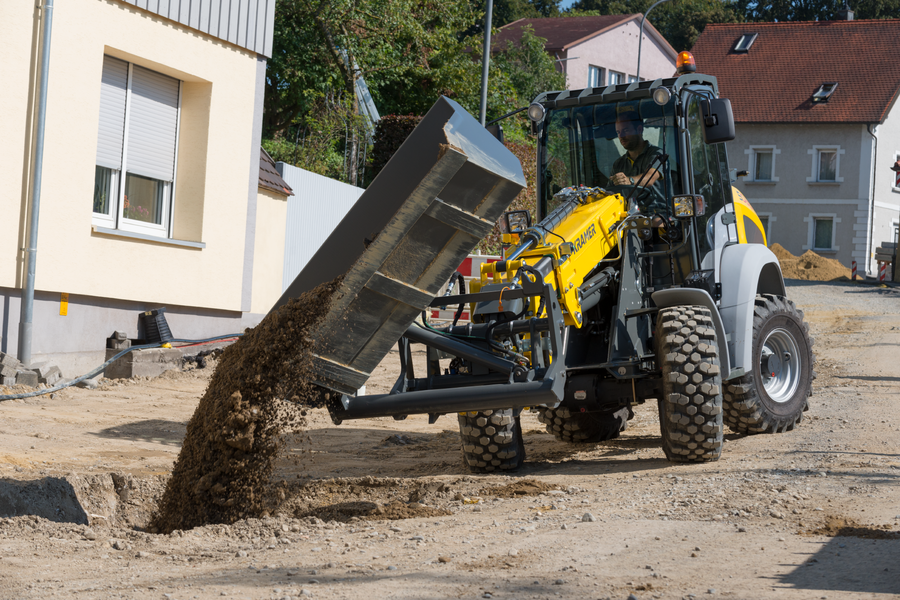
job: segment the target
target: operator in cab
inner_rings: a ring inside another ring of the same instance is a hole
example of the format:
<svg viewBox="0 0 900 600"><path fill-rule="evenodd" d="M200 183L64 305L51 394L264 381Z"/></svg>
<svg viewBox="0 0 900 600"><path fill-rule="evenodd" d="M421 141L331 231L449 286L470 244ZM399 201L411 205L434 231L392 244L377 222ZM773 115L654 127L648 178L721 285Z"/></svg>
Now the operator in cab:
<svg viewBox="0 0 900 600"><path fill-rule="evenodd" d="M653 165L656 158L661 153L661 149L651 144L643 138L644 122L632 111L624 111L617 114L616 131L619 140L626 152L613 163L612 174L609 179L610 183L614 185L632 185L636 184L643 187L648 187L659 181L660 173Z"/></svg>

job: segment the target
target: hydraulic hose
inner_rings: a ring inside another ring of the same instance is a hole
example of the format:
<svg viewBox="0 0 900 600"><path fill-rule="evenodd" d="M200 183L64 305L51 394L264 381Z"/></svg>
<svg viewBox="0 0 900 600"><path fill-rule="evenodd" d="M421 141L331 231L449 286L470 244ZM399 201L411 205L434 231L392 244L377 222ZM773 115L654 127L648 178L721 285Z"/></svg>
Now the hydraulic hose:
<svg viewBox="0 0 900 600"><path fill-rule="evenodd" d="M181 343L190 346L222 340L238 338L244 334L230 334L211 338L195 340L175 339L157 343L133 346L118 353L98 367L84 375L49 388L26 393L7 395L0 395L0 401L29 398L42 395L51 394L96 376L103 372L104 369L119 358L135 350L148 349L161 347L166 344L177 343Z"/></svg>

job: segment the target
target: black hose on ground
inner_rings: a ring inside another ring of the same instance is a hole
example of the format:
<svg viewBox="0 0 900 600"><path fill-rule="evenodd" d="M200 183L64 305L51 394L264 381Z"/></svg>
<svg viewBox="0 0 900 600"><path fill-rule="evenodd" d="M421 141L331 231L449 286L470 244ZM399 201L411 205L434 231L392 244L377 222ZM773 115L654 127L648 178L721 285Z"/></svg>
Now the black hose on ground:
<svg viewBox="0 0 900 600"><path fill-rule="evenodd" d="M91 379L103 372L105 368L121 357L135 350L158 348L166 344L179 343L190 345L206 343L222 340L241 337L244 334L230 334L206 339L195 340L175 339L157 343L133 346L118 353L98 367L84 375L49 388L26 393L7 395L0 395L0 401L21 399L54 393L58 391L77 384L87 379Z"/></svg>

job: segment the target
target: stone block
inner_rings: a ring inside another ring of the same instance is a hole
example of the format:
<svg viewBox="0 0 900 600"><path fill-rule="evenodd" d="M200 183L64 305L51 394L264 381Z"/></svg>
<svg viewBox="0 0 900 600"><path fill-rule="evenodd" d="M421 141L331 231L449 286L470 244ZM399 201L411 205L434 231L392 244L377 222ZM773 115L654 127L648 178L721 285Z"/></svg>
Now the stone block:
<svg viewBox="0 0 900 600"><path fill-rule="evenodd" d="M0 362L3 366L7 366L15 368L21 366L19 361L15 357L5 353L0 352Z"/></svg>
<svg viewBox="0 0 900 600"><path fill-rule="evenodd" d="M112 336L107 339L107 348L120 351L131 347L131 340L129 340L125 332L116 331Z"/></svg>
<svg viewBox="0 0 900 600"><path fill-rule="evenodd" d="M7 386L12 386L16 384L16 377L14 376L3 376L2 379L2 385Z"/></svg>
<svg viewBox="0 0 900 600"><path fill-rule="evenodd" d="M0 376L5 377L10 377L15 378L18 368L9 366L3 364L0 368Z"/></svg>
<svg viewBox="0 0 900 600"><path fill-rule="evenodd" d="M59 371L59 368L52 362L45 361L38 363L34 363L28 367L28 369L38 374L39 378L45 378L50 373L54 370Z"/></svg>
<svg viewBox="0 0 900 600"><path fill-rule="evenodd" d="M155 348L149 349L136 350L121 357L107 367L104 372L105 376L112 379L117 378L129 378L138 376L155 377L168 370L181 370L182 358L182 352L175 348ZM118 351L111 349L107 349L107 360L111 359Z"/></svg>
<svg viewBox="0 0 900 600"><path fill-rule="evenodd" d="M30 387L37 387L39 383L39 377L37 373L33 371L27 370L23 370L17 372L16 379L16 383L22 385L26 385Z"/></svg>
<svg viewBox="0 0 900 600"><path fill-rule="evenodd" d="M46 369L43 375L39 374L39 379L40 383L44 383L50 385L52 385L59 381L62 377L62 373L58 366L54 365L51 365L50 368Z"/></svg>

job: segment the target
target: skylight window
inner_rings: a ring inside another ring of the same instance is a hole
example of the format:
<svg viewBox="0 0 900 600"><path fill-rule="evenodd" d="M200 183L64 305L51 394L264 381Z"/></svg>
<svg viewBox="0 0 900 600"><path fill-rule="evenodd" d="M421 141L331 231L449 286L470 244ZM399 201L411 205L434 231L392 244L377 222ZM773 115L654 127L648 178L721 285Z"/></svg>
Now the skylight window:
<svg viewBox="0 0 900 600"><path fill-rule="evenodd" d="M833 93L838 85L836 82L831 82L829 83L823 83L812 96L812 102L826 102Z"/></svg>
<svg viewBox="0 0 900 600"><path fill-rule="evenodd" d="M735 45L734 50L736 52L747 52L758 37L758 33L745 33L740 37Z"/></svg>

